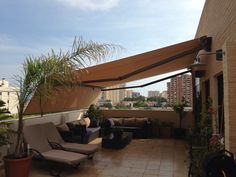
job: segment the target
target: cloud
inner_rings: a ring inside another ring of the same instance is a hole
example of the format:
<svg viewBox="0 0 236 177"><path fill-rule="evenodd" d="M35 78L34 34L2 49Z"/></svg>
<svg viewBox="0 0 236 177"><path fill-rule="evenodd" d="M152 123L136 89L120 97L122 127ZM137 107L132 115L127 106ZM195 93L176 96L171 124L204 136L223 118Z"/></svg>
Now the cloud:
<svg viewBox="0 0 236 177"><path fill-rule="evenodd" d="M100 11L109 10L113 8L118 5L118 4L120 0L56 0L67 5L87 11Z"/></svg>
<svg viewBox="0 0 236 177"><path fill-rule="evenodd" d="M2 34L0 34L0 52L1 54L8 53L13 53L17 54L22 53L31 53L35 51L30 47L25 46L21 44L17 41L12 38L12 37Z"/></svg>

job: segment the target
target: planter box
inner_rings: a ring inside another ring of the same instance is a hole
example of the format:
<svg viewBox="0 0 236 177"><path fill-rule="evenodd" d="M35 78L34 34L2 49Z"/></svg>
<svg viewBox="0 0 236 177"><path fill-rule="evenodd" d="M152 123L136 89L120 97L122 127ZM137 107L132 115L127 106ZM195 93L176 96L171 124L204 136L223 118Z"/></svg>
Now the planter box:
<svg viewBox="0 0 236 177"><path fill-rule="evenodd" d="M186 135L186 129L182 128L174 128L174 138L179 139L185 139Z"/></svg>
<svg viewBox="0 0 236 177"><path fill-rule="evenodd" d="M160 129L160 134L161 138L172 138L172 133L173 129L172 126L161 126Z"/></svg>

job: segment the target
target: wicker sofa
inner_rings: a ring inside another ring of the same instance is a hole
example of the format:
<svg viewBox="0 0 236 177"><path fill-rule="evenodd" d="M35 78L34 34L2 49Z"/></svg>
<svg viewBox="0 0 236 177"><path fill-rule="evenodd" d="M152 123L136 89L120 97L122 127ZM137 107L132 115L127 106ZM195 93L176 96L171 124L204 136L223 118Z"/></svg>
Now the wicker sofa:
<svg viewBox="0 0 236 177"><path fill-rule="evenodd" d="M81 124L81 119L80 121L76 120L78 121L68 122L57 126L57 128L59 132L65 141L70 142L74 142L86 144L99 137L100 133L100 127L98 126L96 127L92 126L91 128L90 123L90 121L85 123L86 124Z"/></svg>
<svg viewBox="0 0 236 177"><path fill-rule="evenodd" d="M139 118L133 117L131 118L110 118L106 119L104 129L106 129L105 132L110 132L115 128L120 128L124 130L126 132L132 132L133 136L133 138L147 138L151 136L151 123L148 118L144 117L145 118Z"/></svg>

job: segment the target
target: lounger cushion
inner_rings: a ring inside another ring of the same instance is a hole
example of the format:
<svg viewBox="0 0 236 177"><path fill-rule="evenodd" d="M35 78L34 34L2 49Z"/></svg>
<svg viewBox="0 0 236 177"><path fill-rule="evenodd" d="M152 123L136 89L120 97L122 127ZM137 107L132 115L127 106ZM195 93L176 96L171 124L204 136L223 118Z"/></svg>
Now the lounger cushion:
<svg viewBox="0 0 236 177"><path fill-rule="evenodd" d="M59 150L53 150L55 149L48 151L41 154L48 160L55 161L63 163L70 165L76 165L80 163L78 162L80 162L87 158L87 156L86 155L70 152Z"/></svg>
<svg viewBox="0 0 236 177"><path fill-rule="evenodd" d="M92 154L98 151L98 145L94 144L85 144L69 143L65 143L61 144L65 150L69 151L76 152L88 155Z"/></svg>
<svg viewBox="0 0 236 177"><path fill-rule="evenodd" d="M62 139L55 126L52 122L48 122L48 123L41 124L42 131L46 134L47 139L51 142L59 143L61 145L65 148L65 150L74 152L86 154L88 155L93 154L98 151L98 145L86 144L71 143L67 143ZM98 131L99 131L99 129L97 130L97 128L91 128L93 129ZM88 129L90 129L89 127Z"/></svg>
<svg viewBox="0 0 236 177"><path fill-rule="evenodd" d="M36 125L25 126L23 131L24 133L24 139L26 143L30 145L30 148L38 150L40 152L45 152L49 150L51 150L51 148L47 140L47 138L44 133L43 131L42 133L41 125L39 124L34 124Z"/></svg>

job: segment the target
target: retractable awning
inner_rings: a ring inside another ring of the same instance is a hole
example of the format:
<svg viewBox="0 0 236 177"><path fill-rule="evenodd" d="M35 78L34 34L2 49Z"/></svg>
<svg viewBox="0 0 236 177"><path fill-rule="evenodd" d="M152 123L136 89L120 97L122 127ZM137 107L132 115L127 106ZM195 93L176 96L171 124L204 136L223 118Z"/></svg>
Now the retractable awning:
<svg viewBox="0 0 236 177"><path fill-rule="evenodd" d="M106 63L90 67L77 71L80 84L73 87L65 86L58 86L55 96L56 97L51 100L44 97L33 96L26 109L25 114L49 113L75 110L88 107L92 103L96 102L102 88L137 80L162 74L186 68L193 63L194 59L199 51L203 49L209 49L211 41L211 38L203 36L205 37L198 38L152 51Z"/></svg>
<svg viewBox="0 0 236 177"><path fill-rule="evenodd" d="M166 73L186 68L192 63L199 50L206 48L209 44L209 38L204 36L205 37L198 38L177 44L144 53L125 58L118 60L86 68L78 72L79 77L84 85L98 87L107 87L119 84L133 81Z"/></svg>

